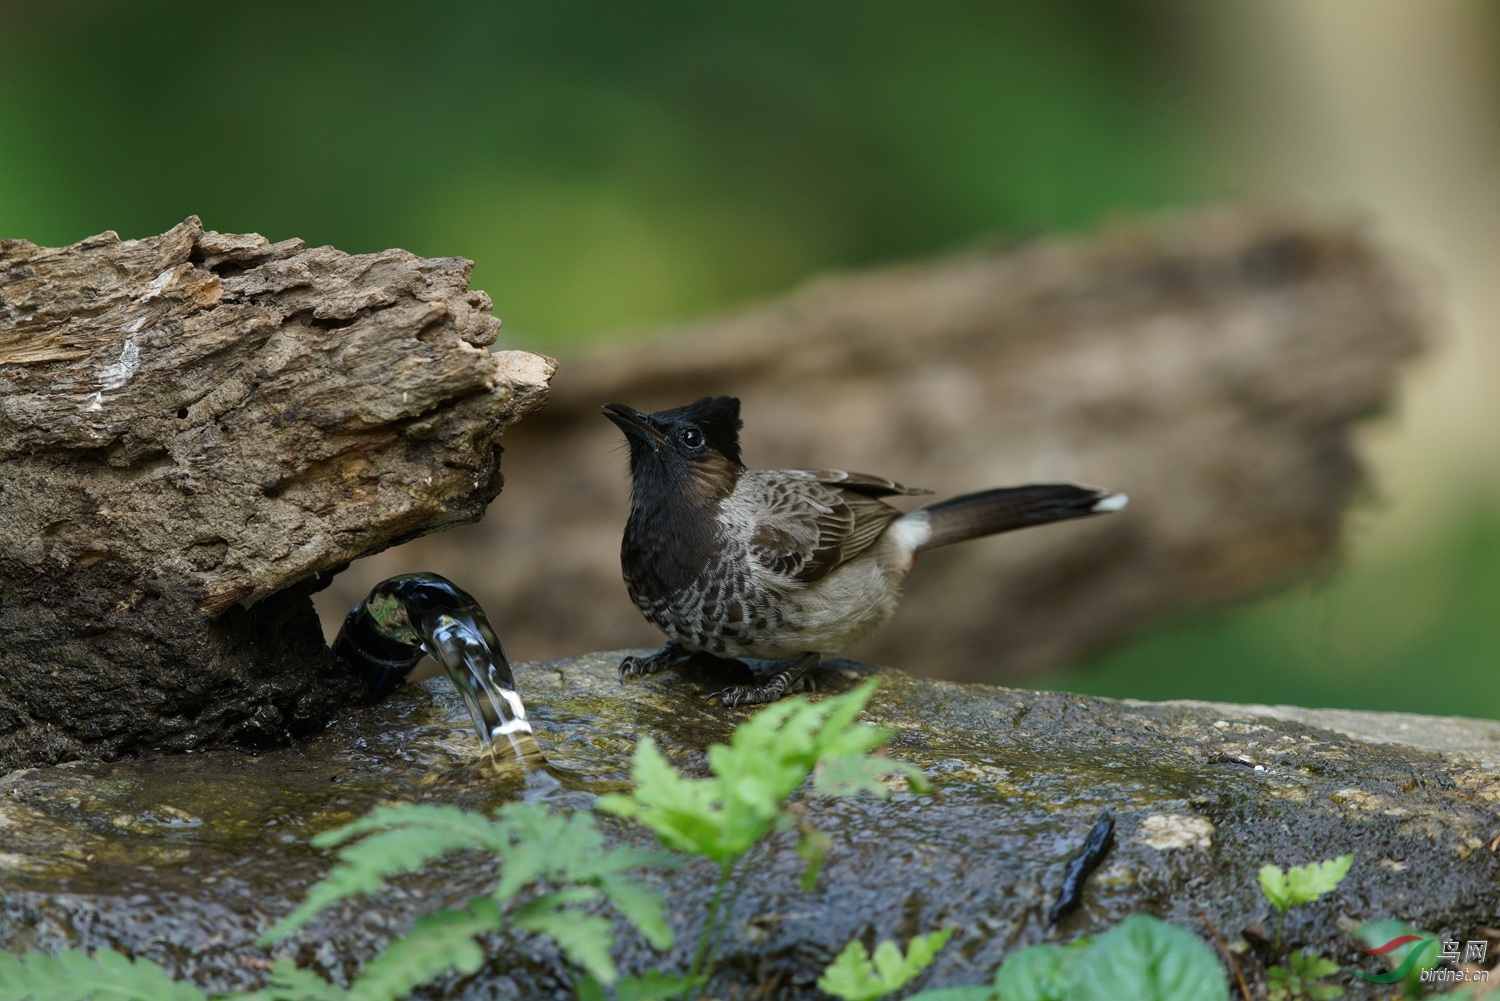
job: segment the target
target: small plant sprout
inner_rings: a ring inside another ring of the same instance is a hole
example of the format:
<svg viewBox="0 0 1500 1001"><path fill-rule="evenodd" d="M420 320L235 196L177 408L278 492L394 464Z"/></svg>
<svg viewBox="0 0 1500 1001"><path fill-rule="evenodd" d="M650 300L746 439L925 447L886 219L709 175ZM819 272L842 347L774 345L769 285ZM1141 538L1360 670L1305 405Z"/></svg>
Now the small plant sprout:
<svg viewBox="0 0 1500 1001"><path fill-rule="evenodd" d="M1259 869L1259 880L1264 896L1278 913L1274 944L1275 951L1281 952L1285 914L1292 906L1311 903L1335 889L1348 873L1353 861L1353 854L1348 854L1333 859L1283 870L1277 866L1268 864Z"/></svg>
<svg viewBox="0 0 1500 1001"><path fill-rule="evenodd" d="M602 797L598 808L643 823L670 849L712 860L719 868L719 878L687 978L695 987L705 981L710 961L719 948L743 878L733 880L736 863L773 830L787 830L796 824L796 817L786 800L812 776L817 793L844 794L863 791L885 796L884 775L901 774L914 789L926 790L925 776L910 764L871 756L867 753L889 741L890 733L855 721L878 684L871 679L845 694L814 703L798 697L768 705L735 729L728 745L714 744L708 748L709 777L688 779L676 771L648 736L637 744L631 773L637 787L629 793ZM814 878L827 848L827 839L804 825L797 844Z"/></svg>
<svg viewBox="0 0 1500 1001"><path fill-rule="evenodd" d="M1311 951L1301 950L1290 954L1287 967L1273 966L1267 971L1269 984L1268 998L1272 1001L1332 1001L1343 996L1343 988L1337 985L1321 983L1323 979L1341 972L1341 967L1336 963Z"/></svg>
<svg viewBox="0 0 1500 1001"><path fill-rule="evenodd" d="M1292 906L1311 903L1334 890L1350 871L1354 855L1347 854L1336 858L1283 870L1277 866L1268 864L1259 870L1259 882L1264 896L1278 914L1273 947L1278 954L1282 951L1285 915ZM1271 966L1267 971L1270 1001L1328 1001L1342 996L1342 987L1319 982L1342 969L1331 961L1310 951L1303 950L1290 955L1286 966Z"/></svg>
<svg viewBox="0 0 1500 1001"><path fill-rule="evenodd" d="M918 935L912 938L904 955L896 942L889 940L881 941L871 954L858 940L851 940L818 980L818 988L844 1001L874 1001L903 987L927 968L952 935L953 929L944 929L925 935Z"/></svg>

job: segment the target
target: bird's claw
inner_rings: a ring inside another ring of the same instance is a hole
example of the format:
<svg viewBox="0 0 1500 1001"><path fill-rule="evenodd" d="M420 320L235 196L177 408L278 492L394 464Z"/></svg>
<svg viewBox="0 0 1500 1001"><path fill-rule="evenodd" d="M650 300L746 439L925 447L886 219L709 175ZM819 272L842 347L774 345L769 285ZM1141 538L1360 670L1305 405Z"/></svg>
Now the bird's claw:
<svg viewBox="0 0 1500 1001"><path fill-rule="evenodd" d="M816 687L811 678L792 676L790 672L784 671L774 676L763 685L732 686L713 692L704 699L703 705L712 704L716 699L724 708L731 708L772 703L790 693L815 691Z"/></svg>
<svg viewBox="0 0 1500 1001"><path fill-rule="evenodd" d="M619 664L619 675L622 683L628 678L653 674L672 667L686 659L686 652L674 642L668 644L646 657L632 655L624 657Z"/></svg>
<svg viewBox="0 0 1500 1001"><path fill-rule="evenodd" d="M653 673L657 670L650 666L650 659L632 655L624 658L619 665L619 675L622 682L628 678Z"/></svg>

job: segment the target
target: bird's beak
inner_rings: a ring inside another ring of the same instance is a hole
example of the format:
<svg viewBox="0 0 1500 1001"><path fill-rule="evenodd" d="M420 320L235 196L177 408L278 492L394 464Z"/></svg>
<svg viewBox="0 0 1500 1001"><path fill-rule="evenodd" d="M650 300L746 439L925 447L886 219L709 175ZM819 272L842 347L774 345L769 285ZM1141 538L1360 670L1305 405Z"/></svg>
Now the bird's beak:
<svg viewBox="0 0 1500 1001"><path fill-rule="evenodd" d="M646 415L623 404L609 403L601 407L601 411L628 436L634 436L656 444L666 444L666 439L650 422Z"/></svg>

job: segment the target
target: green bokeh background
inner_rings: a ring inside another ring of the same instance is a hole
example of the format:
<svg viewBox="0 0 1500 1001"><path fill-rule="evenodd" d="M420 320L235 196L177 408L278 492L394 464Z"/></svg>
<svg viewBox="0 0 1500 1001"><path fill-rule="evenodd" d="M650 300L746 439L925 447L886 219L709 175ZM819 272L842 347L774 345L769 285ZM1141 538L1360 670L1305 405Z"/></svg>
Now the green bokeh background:
<svg viewBox="0 0 1500 1001"><path fill-rule="evenodd" d="M781 293L820 271L940 253L982 239L1012 239L1246 192L1223 141L1236 125L1214 101L1196 34L1204 25L1189 3L1064 2L1015 4L857 2L629 5L592 1L555 3L319 4L14 3L0 10L0 234L58 246L110 228L129 238L159 233L192 213L214 229L331 244L354 253L400 246L425 256L467 256L505 321L504 342L563 354L580 339L614 336ZM1500 518L1493 495L1465 487L1465 496L1417 539L1331 571L1325 579L1242 609L1166 626L1059 683L1098 694L1285 702L1500 716L1493 678L1500 655Z"/></svg>

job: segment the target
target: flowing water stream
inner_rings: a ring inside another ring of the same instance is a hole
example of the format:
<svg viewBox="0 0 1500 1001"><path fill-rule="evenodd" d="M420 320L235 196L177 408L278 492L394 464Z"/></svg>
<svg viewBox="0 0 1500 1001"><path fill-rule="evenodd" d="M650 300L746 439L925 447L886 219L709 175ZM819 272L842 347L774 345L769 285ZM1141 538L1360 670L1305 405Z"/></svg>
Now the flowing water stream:
<svg viewBox="0 0 1500 1001"><path fill-rule="evenodd" d="M424 656L429 656L444 668L470 712L484 755L498 765L536 765L543 760L502 645L479 605L471 596L438 574L418 573L394 577L380 583L349 613L332 647L335 656L365 678L372 701L383 698L405 681Z"/></svg>

